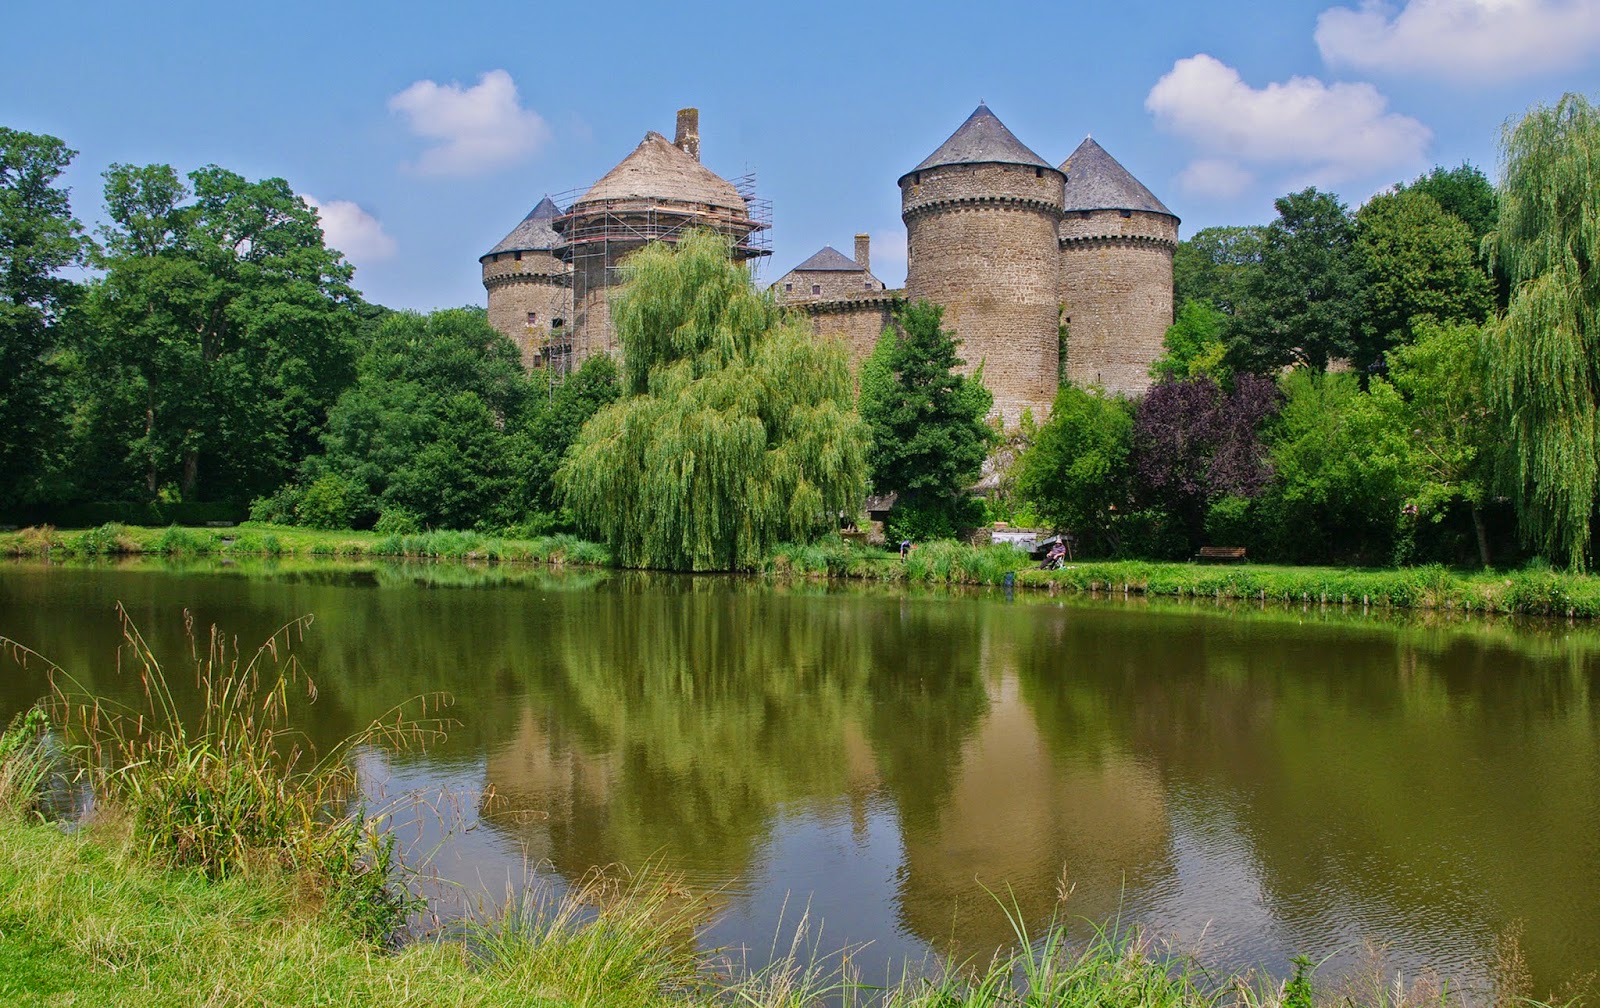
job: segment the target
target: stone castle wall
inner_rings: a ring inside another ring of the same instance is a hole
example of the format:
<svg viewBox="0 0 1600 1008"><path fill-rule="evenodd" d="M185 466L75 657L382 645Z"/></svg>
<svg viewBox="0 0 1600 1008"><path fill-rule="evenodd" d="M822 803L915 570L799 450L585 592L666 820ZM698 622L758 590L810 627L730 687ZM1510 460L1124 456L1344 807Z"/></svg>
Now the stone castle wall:
<svg viewBox="0 0 1600 1008"><path fill-rule="evenodd" d="M904 291L884 291L875 296L864 295L858 298L796 303L794 308L804 313L811 323L813 332L821 338L841 338L849 349L852 366L858 373L861 364L872 352L885 329L891 325L893 312Z"/></svg>
<svg viewBox="0 0 1600 1008"><path fill-rule="evenodd" d="M1025 408L1040 418L1048 414L1060 377L1058 328L1060 279L1058 225L1061 211L1062 175L1052 170L1013 165L955 165L915 173L902 179L903 215L908 231L907 298L925 298L944 307L944 324L963 342L960 351L968 374L983 364L985 383L995 395L994 412L1008 425L1015 425Z"/></svg>
<svg viewBox="0 0 1600 1008"><path fill-rule="evenodd" d="M1061 222L1060 297L1068 330L1066 374L1076 385L1096 384L1111 392L1140 395L1152 384L1149 365L1162 354L1165 332L1172 322L1172 261L1177 239L1176 220L1166 215L1136 211L1097 210L1085 213L1069 212Z"/></svg>
<svg viewBox="0 0 1600 1008"><path fill-rule="evenodd" d="M569 298L565 265L548 253L539 252L500 253L483 264L483 281L487 291L488 322L495 329L508 335L517 346L524 367L531 370L546 364L540 352L548 342L551 324L565 312Z"/></svg>

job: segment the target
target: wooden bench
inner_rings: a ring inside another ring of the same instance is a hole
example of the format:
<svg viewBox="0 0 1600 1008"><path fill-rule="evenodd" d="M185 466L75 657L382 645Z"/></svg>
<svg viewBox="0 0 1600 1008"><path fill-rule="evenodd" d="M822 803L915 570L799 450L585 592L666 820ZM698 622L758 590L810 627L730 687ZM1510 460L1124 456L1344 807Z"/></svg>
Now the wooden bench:
<svg viewBox="0 0 1600 1008"><path fill-rule="evenodd" d="M1199 551L1196 558L1200 562L1243 562L1246 558L1246 547L1202 546Z"/></svg>

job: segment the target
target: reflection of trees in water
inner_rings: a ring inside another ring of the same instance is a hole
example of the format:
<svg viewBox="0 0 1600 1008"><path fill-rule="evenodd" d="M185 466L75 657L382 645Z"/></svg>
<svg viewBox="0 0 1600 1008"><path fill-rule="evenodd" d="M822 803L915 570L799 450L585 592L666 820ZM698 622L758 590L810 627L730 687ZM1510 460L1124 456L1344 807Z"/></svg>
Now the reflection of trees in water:
<svg viewBox="0 0 1600 1008"><path fill-rule="evenodd" d="M548 831L553 860L566 874L616 860L635 864L656 854L701 877L732 878L748 870L780 810L834 810L864 796L878 777L904 810L939 804L938 786L959 754L960 725L982 716L982 692L972 634L943 627L953 607L928 605L901 616L875 598L789 596L725 578L621 582L615 591L563 600L569 611L552 640L548 706L490 761L490 781L526 824L540 806L559 810L532 831Z"/></svg>
<svg viewBox="0 0 1600 1008"><path fill-rule="evenodd" d="M1590 631L1565 649L1550 631L1450 625L1162 618L1160 609L1132 618L1072 608L1057 654L1093 653L1093 661L1056 667L1045 659L1019 663L1023 689L1057 755L1085 741L1112 737L1155 765L1166 781L1180 783L1184 817L1202 827L1244 836L1267 904L1291 944L1321 955L1376 931L1432 937L1446 961L1468 963L1510 919L1527 919L1526 948L1537 975L1556 979L1576 961L1597 961L1591 909L1600 903L1600 843L1593 842L1592 823L1600 818L1600 748L1591 694L1600 664Z"/></svg>

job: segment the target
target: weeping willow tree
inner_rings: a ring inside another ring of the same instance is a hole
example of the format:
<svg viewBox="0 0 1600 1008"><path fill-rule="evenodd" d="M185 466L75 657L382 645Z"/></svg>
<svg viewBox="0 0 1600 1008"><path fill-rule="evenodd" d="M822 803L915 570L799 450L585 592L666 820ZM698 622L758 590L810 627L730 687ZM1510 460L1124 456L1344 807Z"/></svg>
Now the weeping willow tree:
<svg viewBox="0 0 1600 1008"><path fill-rule="evenodd" d="M845 349L817 342L803 323L787 320L771 298L755 290L746 271L730 259L725 241L713 234L699 231L672 247L653 243L628 258L611 318L624 352L624 398L600 411L584 426L557 475L566 499L586 533L603 538L624 566L679 570L754 569L779 542L810 540L835 525L837 513L857 510L864 491L867 432L853 408L853 381Z"/></svg>
<svg viewBox="0 0 1600 1008"><path fill-rule="evenodd" d="M1524 537L1546 557L1582 571L1588 566L1600 473L1600 110L1578 95L1568 94L1552 107L1536 107L1503 135L1504 176L1498 229L1484 239L1493 265L1505 276L1512 294L1507 312L1491 330L1487 346L1491 388L1499 412L1506 418L1514 457L1519 521Z"/></svg>

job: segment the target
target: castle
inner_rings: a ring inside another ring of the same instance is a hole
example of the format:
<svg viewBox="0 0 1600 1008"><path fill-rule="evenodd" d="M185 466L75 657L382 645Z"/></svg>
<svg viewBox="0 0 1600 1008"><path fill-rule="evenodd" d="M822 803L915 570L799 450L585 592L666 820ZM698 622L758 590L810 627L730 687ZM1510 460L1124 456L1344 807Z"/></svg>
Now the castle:
<svg viewBox="0 0 1600 1008"><path fill-rule="evenodd" d="M779 278L771 287L779 301L807 315L818 335L843 337L857 362L871 352L899 302L924 298L945 307L944 324L959 336L969 371L981 364L1000 419L1013 425L1026 409L1042 421L1063 378L1133 395L1143 391L1172 317L1172 262L1180 219L1091 138L1055 168L1015 137L983 103L942 145L899 179L908 253L906 287L890 290L871 273L869 238L857 234L853 259L827 246ZM491 324L516 342L528 367L566 371L594 352L616 352L607 298L622 258L651 240L674 241L690 228L708 228L727 237L738 261L766 256L767 207L752 192L719 177L700 163L698 111L680 110L673 142L651 131L633 152L564 209L547 195L481 262Z"/></svg>

